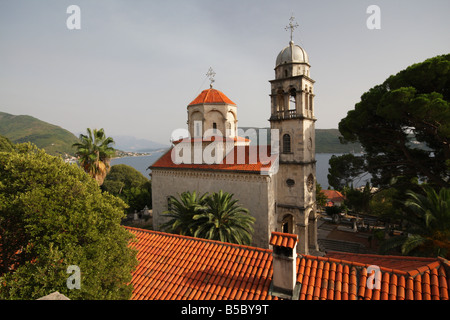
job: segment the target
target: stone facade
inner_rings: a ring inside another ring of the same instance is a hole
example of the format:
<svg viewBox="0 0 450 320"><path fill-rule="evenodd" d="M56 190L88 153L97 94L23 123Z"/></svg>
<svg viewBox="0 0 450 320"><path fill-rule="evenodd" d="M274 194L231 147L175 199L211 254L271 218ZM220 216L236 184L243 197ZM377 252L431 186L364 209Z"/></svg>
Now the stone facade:
<svg viewBox="0 0 450 320"><path fill-rule="evenodd" d="M247 208L256 220L252 245L269 249L270 234L274 231L298 234L297 252L307 254L318 250L317 237L317 218L315 200L316 173L314 115L314 81L310 77L310 66L306 52L291 41L277 56L275 71L275 79L270 81L271 85L270 128L278 131L279 141L276 170L269 170L267 174L262 174L250 163L226 166L215 164L224 157L214 152L214 164L197 159L193 154L194 144L200 146L200 151L207 151L213 144L209 138L217 129L223 136L223 150L230 150L240 145L249 148L248 141L237 136L237 106L221 92L211 88L202 92L188 107L188 126L190 137L174 143L173 154L182 155L191 163L174 165L167 154L152 166L153 220L155 230L164 220L162 213L168 209L168 198L172 195L176 196L186 191L196 191L200 193L222 191L232 193L242 207Z"/></svg>
<svg viewBox="0 0 450 320"><path fill-rule="evenodd" d="M201 194L208 192L217 192L221 190L229 193L234 194L234 198L239 200L239 205L248 209L251 215L256 218L255 227L255 232L253 235L253 245L258 247L269 248L269 241L271 232L276 228L276 224L274 210L274 180L272 176L255 173L241 173L210 171L184 170L170 170L152 169L152 188L153 208L153 223L155 228L167 220L161 214L168 209L168 197L172 195L176 196L186 191L196 191Z"/></svg>

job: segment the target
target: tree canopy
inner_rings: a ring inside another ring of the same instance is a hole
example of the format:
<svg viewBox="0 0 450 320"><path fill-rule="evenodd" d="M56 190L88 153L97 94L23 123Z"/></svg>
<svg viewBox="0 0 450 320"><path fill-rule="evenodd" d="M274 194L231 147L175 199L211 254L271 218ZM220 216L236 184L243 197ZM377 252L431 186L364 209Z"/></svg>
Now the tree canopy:
<svg viewBox="0 0 450 320"><path fill-rule="evenodd" d="M101 189L119 197L127 203L129 207L127 212L131 213L142 210L146 205L148 209L152 209L152 204L151 181L148 179L141 173L133 167L123 164L112 165L101 187Z"/></svg>
<svg viewBox="0 0 450 320"><path fill-rule="evenodd" d="M0 152L0 299L36 299L57 291L72 299L128 299L131 295L132 289L130 285L131 273L136 264L135 252L128 247L132 235L120 225L126 205L121 199L101 191L97 183L77 166L64 163L61 158L48 155L43 151L29 144L15 145L15 150L8 152ZM80 271L80 289L70 289L67 284L69 266L77 266Z"/></svg>
<svg viewBox="0 0 450 320"><path fill-rule="evenodd" d="M163 213L171 219L161 225L161 229L170 232L207 239L233 243L250 245L252 241L253 227L255 220L249 213L247 209L242 207L238 204L238 200L233 199L233 194L221 191L216 193L199 195L195 192L184 192L177 198L172 195L169 199L169 210Z"/></svg>
<svg viewBox="0 0 450 320"><path fill-rule="evenodd" d="M374 87L362 95L360 102L356 104L354 110L349 111L346 117L339 122L339 129L344 142L360 142L365 152L362 165L363 171L371 174L373 185L388 186L392 177L402 177L396 181L408 184L411 179L417 178L435 186L435 188L450 187L450 144L450 54L429 58L423 62L412 65L396 74L391 76L381 84Z"/></svg>
<svg viewBox="0 0 450 320"><path fill-rule="evenodd" d="M82 168L101 185L110 169L110 160L114 155L116 151L111 145L114 144L114 140L110 137L106 137L104 129L93 129L87 128L87 135L83 134L79 135L80 142L74 143L73 146L77 149L76 154L78 157Z"/></svg>

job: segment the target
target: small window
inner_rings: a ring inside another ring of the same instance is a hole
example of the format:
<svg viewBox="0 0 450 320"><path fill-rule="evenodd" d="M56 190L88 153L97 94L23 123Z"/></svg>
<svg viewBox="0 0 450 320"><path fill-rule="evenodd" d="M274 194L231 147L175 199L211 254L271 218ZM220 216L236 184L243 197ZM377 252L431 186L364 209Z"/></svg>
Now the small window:
<svg viewBox="0 0 450 320"><path fill-rule="evenodd" d="M283 137L283 153L291 153L291 138L289 134L284 134Z"/></svg>
<svg viewBox="0 0 450 320"><path fill-rule="evenodd" d="M284 70L284 75L287 79L288 75L288 71L286 70Z"/></svg>
<svg viewBox="0 0 450 320"><path fill-rule="evenodd" d="M288 186L289 187L291 187L295 185L295 181L292 179L288 179L287 178L286 183Z"/></svg>
<svg viewBox="0 0 450 320"><path fill-rule="evenodd" d="M172 209L172 200L170 196L168 197L167 198L167 203L168 211L171 211Z"/></svg>
<svg viewBox="0 0 450 320"><path fill-rule="evenodd" d="M214 122L213 125L213 133L216 134L217 132L217 123Z"/></svg>
<svg viewBox="0 0 450 320"><path fill-rule="evenodd" d="M200 124L198 123L196 123L195 128L195 135L196 137L200 137L201 133L200 135Z"/></svg>

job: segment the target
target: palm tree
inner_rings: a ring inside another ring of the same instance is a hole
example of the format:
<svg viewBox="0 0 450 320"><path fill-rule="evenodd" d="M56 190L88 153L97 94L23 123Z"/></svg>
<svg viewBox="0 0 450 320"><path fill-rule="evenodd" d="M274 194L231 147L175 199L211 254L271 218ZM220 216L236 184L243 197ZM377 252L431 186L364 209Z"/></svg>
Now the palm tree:
<svg viewBox="0 0 450 320"><path fill-rule="evenodd" d="M199 223L199 221L193 219L193 217L203 212L206 208L206 203L207 195L206 193L200 196L195 192L182 192L178 199L171 195L168 200L169 208L167 211L163 212L163 214L171 219L164 223L159 227L163 230L171 233L175 233L188 236L194 236L195 231Z"/></svg>
<svg viewBox="0 0 450 320"><path fill-rule="evenodd" d="M424 194L419 194L411 191L406 194L410 197L405 202L405 206L410 209L410 213L406 217L408 224L406 235L392 238L385 242L382 247L385 251L391 248L397 247L401 247L402 254L409 254L414 253L422 255L442 256L448 259L450 256L450 188L443 188L436 192L432 187L424 187Z"/></svg>
<svg viewBox="0 0 450 320"><path fill-rule="evenodd" d="M110 145L115 143L111 137L106 137L103 128L98 130L96 129L92 130L88 127L87 131L87 135L82 134L78 137L81 141L72 145L77 148L76 154L78 157L82 168L101 185L110 169L110 161L116 150Z"/></svg>
<svg viewBox="0 0 450 320"><path fill-rule="evenodd" d="M232 199L233 194L225 193L221 191L212 195L206 199L206 210L203 212L194 216L193 219L200 222L194 234L197 237L240 244L250 245L252 241L253 225L256 219L249 215L248 210L238 205L236 200Z"/></svg>

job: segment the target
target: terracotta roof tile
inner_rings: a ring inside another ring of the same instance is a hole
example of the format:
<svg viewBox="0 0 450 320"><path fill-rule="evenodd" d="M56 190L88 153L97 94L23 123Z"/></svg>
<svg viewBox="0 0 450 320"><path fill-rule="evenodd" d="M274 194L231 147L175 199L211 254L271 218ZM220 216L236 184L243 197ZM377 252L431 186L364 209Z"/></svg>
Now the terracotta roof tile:
<svg viewBox="0 0 450 320"><path fill-rule="evenodd" d="M184 169L202 170L225 171L225 172L232 171L255 173L259 173L269 171L275 160L276 155L271 155L271 146L234 146L234 148L228 152L220 163L206 164L175 163L172 159L172 152L177 149L171 148L149 167L151 170L164 169ZM267 159L263 159L260 157L267 157Z"/></svg>
<svg viewBox="0 0 450 320"><path fill-rule="evenodd" d="M138 240L129 244L138 249L139 264L132 276L133 292L132 299L140 300L151 299L182 299L186 300L209 299L279 299L269 294L272 277L272 250L230 244L126 227ZM445 260L407 258L402 261L401 257L391 257L371 255L370 260L366 257L351 255L356 261L348 260L342 255L333 258L299 255L297 259L297 281L302 284L299 299L315 300L320 299L339 300L370 299L374 300L431 299L441 299L448 300L449 296L447 265ZM367 288L367 267L376 261L384 263L380 266L381 278L380 287ZM293 244L289 242L290 236L275 234L273 241L288 246ZM411 261L413 268L408 270L404 261ZM394 267L399 266L402 270Z"/></svg>
<svg viewBox="0 0 450 320"><path fill-rule="evenodd" d="M235 103L228 98L224 93L218 90L211 88L209 89L203 90L190 104L189 102L189 106L199 104L226 104L235 105Z"/></svg>

